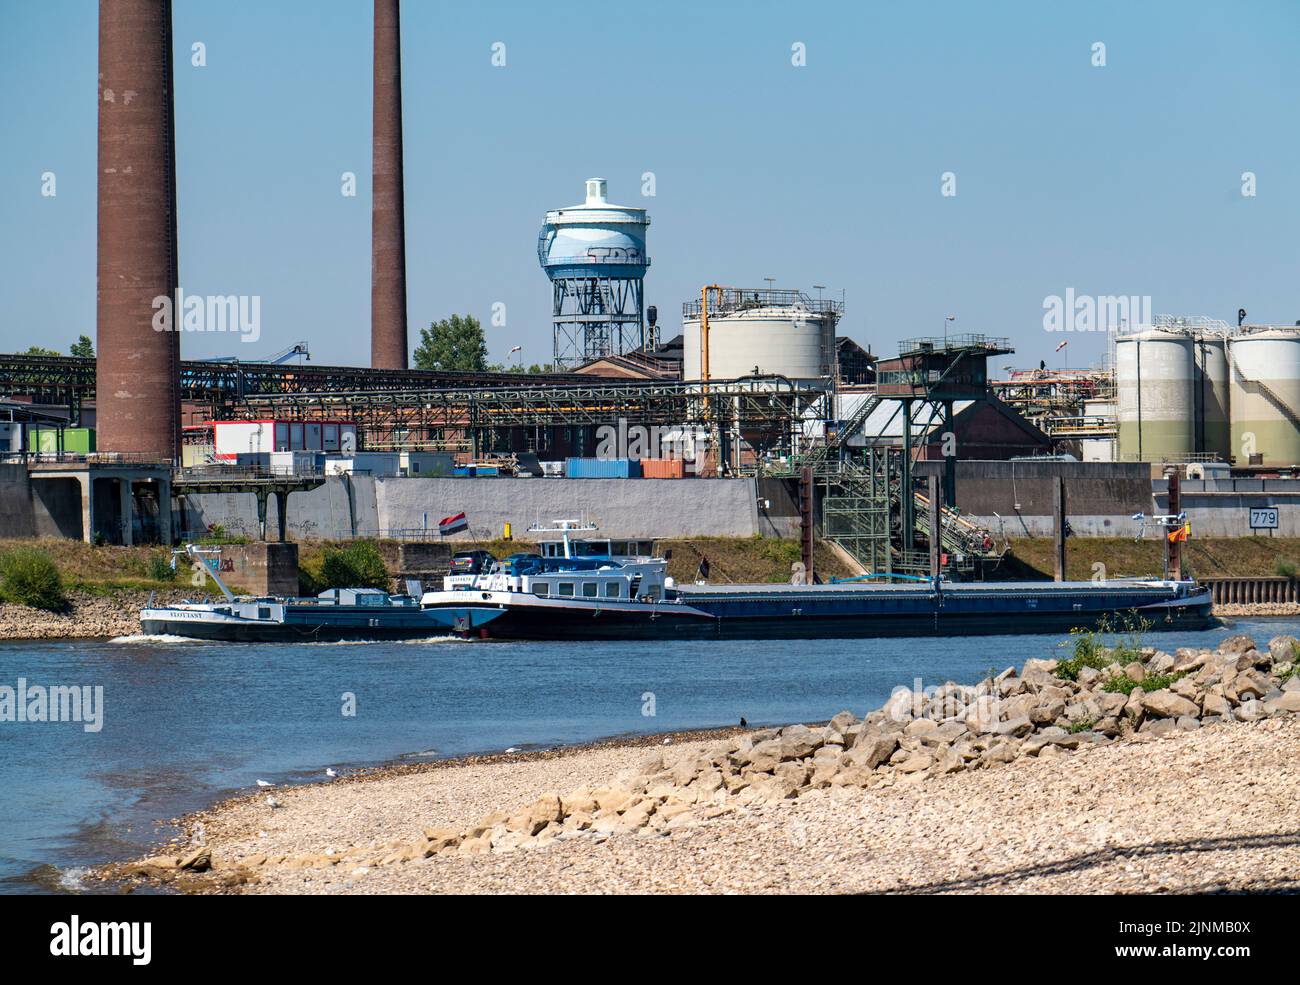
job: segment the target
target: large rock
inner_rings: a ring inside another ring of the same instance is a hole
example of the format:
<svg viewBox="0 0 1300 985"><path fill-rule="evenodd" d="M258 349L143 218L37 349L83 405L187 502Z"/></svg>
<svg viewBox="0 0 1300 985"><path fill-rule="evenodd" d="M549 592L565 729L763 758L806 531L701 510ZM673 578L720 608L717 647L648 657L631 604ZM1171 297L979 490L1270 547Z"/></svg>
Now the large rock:
<svg viewBox="0 0 1300 985"><path fill-rule="evenodd" d="M1169 689L1174 693L1191 701L1196 702L1200 696L1200 691L1195 682L1191 677L1183 677L1178 679L1171 684Z"/></svg>
<svg viewBox="0 0 1300 985"><path fill-rule="evenodd" d="M832 717L829 723L829 727L842 735L846 733L848 729L859 722L856 718L850 711L844 710Z"/></svg>
<svg viewBox="0 0 1300 985"><path fill-rule="evenodd" d="M932 767L936 761L933 755L927 751L916 751L897 764L896 769L900 772L906 774L918 773Z"/></svg>
<svg viewBox="0 0 1300 985"><path fill-rule="evenodd" d="M905 722L911 720L914 716L914 707L920 704L918 697L909 690L901 688L895 691L882 709L887 720L897 722Z"/></svg>
<svg viewBox="0 0 1300 985"><path fill-rule="evenodd" d="M1239 672L1225 688L1225 693L1229 700L1238 703L1249 699L1262 697L1271 690L1272 684L1268 677L1254 667Z"/></svg>
<svg viewBox="0 0 1300 985"><path fill-rule="evenodd" d="M1268 649L1274 664L1293 663L1299 654L1296 647L1300 647L1300 641L1295 636L1287 635L1279 635L1270 640Z"/></svg>
<svg viewBox="0 0 1300 985"><path fill-rule="evenodd" d="M898 739L896 735L888 733L863 734L848 753L848 759L854 766L869 769L873 769L887 761L898 747Z"/></svg>
<svg viewBox="0 0 1300 985"><path fill-rule="evenodd" d="M1195 716L1199 714L1199 709L1195 703L1167 689L1161 689L1144 695L1142 699L1142 707L1148 713L1164 718L1175 718L1186 715Z"/></svg>
<svg viewBox="0 0 1300 985"><path fill-rule="evenodd" d="M1282 713L1295 713L1300 712L1300 690L1283 691L1281 696L1263 702L1264 710L1271 715Z"/></svg>
<svg viewBox="0 0 1300 985"><path fill-rule="evenodd" d="M996 730L999 721L1002 702L994 697L986 695L977 698L967 710L965 718L966 727L973 733L978 734L990 733Z"/></svg>
<svg viewBox="0 0 1300 985"><path fill-rule="evenodd" d="M1130 693L1129 697L1122 711L1124 717L1132 723L1135 727L1140 725L1145 715L1143 704L1145 693L1144 689L1139 686L1134 688Z"/></svg>
<svg viewBox="0 0 1300 985"><path fill-rule="evenodd" d="M744 755L740 762L746 769L757 772L770 772L783 761L783 746L781 740L774 738L757 744Z"/></svg>
<svg viewBox="0 0 1300 985"><path fill-rule="evenodd" d="M1235 635L1226 638L1219 644L1218 649L1221 653L1236 654L1243 654L1249 651L1257 649L1255 642L1251 637L1244 635Z"/></svg>
<svg viewBox="0 0 1300 985"><path fill-rule="evenodd" d="M1066 706L1066 701L1059 697L1051 696L1044 699L1043 693L1039 694L1040 702L1031 709L1028 716L1033 723L1039 725L1049 725L1057 721L1064 713Z"/></svg>
<svg viewBox="0 0 1300 985"><path fill-rule="evenodd" d="M824 735L821 731L812 729L801 724L786 727L781 731L780 740L782 752L782 758L786 760L801 759L812 754L824 741Z"/></svg>
<svg viewBox="0 0 1300 985"><path fill-rule="evenodd" d="M1225 696L1221 685L1214 685L1207 690L1203 697L1202 713L1206 716L1229 716L1232 712L1232 705Z"/></svg>
<svg viewBox="0 0 1300 985"><path fill-rule="evenodd" d="M1146 665L1148 673L1153 674L1164 674L1170 672L1174 667L1176 662L1174 657L1169 653L1162 651L1157 651L1148 659Z"/></svg>

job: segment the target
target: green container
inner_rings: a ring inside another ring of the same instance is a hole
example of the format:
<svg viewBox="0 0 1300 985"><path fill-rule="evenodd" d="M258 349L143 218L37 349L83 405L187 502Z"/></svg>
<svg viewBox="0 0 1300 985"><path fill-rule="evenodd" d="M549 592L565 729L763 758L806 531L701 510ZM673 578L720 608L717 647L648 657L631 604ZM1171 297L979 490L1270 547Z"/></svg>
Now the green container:
<svg viewBox="0 0 1300 985"><path fill-rule="evenodd" d="M67 428L61 429L45 427L28 429L28 451L36 453L54 453L89 454L96 451L95 430L91 428ZM60 432L63 437L60 444Z"/></svg>

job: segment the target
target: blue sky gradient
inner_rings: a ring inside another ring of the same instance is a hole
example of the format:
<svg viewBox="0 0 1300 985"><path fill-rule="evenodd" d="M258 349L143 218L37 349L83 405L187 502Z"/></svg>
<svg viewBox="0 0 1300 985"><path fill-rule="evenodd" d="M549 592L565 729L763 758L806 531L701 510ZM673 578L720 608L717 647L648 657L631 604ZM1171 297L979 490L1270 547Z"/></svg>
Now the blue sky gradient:
<svg viewBox="0 0 1300 985"><path fill-rule="evenodd" d="M677 3L596 5L576 2L459 4L408 0L402 5L409 318L412 330L458 311L489 320L493 302L506 303L507 326L487 328L494 361L521 343L525 364L550 358L550 289L534 251L544 211L581 201L584 177L606 176L612 201L650 209L648 303L658 304L665 338L680 330L680 306L706 283L844 289L848 311L840 332L888 353L899 338L942 333L944 315L956 314L955 331L1010 336L1020 365L1062 361L1042 323L1044 298L1055 293L1151 295L1155 312L1197 314L1289 324L1299 319L1300 3ZM183 336L187 359L233 353L252 359L307 339L316 362L365 365L369 358L371 5L367 0L175 0L181 286L189 293L262 295L262 339L252 346L219 336ZM67 346L95 323L96 3L91 0L0 1L0 351ZM1070 335L1069 365L1099 361L1103 336ZM42 172L56 172L58 197L40 196ZM357 197L340 195L342 172L358 174ZM1241 172L1257 174L1257 197L1241 196ZM956 173L957 196L940 196L942 172ZM640 196L642 172L655 172L657 196ZM190 66L192 42L206 44L207 66ZM792 43L806 44L807 66L791 66ZM1091 66L1093 42L1106 43L1106 67ZM495 41L506 43L506 67L490 64Z"/></svg>

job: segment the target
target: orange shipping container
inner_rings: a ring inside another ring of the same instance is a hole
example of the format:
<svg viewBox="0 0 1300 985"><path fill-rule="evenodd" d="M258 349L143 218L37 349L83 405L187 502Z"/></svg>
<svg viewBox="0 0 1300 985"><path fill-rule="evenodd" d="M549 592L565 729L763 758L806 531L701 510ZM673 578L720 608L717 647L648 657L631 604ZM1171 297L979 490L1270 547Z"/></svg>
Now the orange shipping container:
<svg viewBox="0 0 1300 985"><path fill-rule="evenodd" d="M681 479L685 477L684 461L680 459L640 459L642 478Z"/></svg>

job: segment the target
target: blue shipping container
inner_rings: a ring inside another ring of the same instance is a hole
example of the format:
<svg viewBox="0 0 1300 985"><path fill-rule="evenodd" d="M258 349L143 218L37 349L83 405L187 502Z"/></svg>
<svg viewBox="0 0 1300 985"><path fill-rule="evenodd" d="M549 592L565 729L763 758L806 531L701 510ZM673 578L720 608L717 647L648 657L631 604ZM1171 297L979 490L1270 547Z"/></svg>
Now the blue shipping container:
<svg viewBox="0 0 1300 985"><path fill-rule="evenodd" d="M567 458L566 463L566 476L570 478L640 478L642 473L639 459Z"/></svg>

